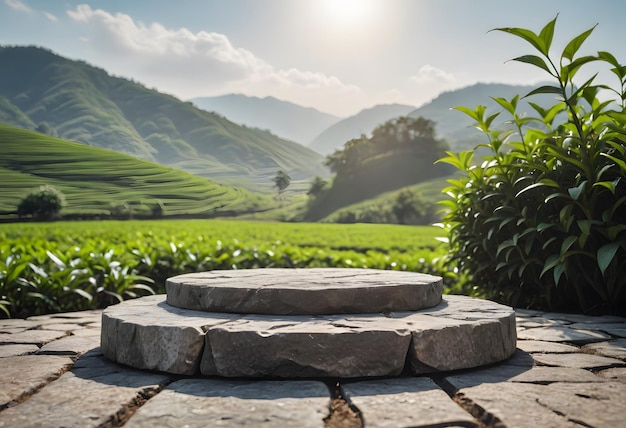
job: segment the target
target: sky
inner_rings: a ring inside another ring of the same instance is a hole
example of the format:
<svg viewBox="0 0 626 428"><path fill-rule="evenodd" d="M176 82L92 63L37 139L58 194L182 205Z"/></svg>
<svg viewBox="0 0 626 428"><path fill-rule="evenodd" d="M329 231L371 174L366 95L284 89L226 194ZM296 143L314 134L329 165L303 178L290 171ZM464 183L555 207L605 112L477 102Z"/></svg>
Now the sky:
<svg viewBox="0 0 626 428"><path fill-rule="evenodd" d="M537 32L558 14L554 43L555 50L560 51L571 38L598 24L580 53L607 50L623 63L626 59L626 46L623 42L623 18L626 14L626 0L229 0L0 0L0 46L33 45L45 47L62 56L83 60L114 75L131 79L184 100L196 97L237 93L260 97L271 96L342 117L346 117L377 104L397 103L420 106L444 92L478 83L532 84L545 81L550 77L530 65L507 61L518 56L535 53L526 43L508 34L489 30L501 27L523 27Z"/></svg>

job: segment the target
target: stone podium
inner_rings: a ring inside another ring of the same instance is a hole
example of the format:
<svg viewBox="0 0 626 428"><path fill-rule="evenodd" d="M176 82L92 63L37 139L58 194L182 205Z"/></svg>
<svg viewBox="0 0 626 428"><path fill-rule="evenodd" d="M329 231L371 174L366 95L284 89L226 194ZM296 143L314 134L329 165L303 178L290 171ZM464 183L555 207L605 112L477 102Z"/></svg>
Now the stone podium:
<svg viewBox="0 0 626 428"><path fill-rule="evenodd" d="M101 349L106 357L116 362L138 368L185 375L298 378L320 377L341 378L396 376L402 374L420 374L476 367L501 361L511 356L517 347L514 309L493 302L461 296L442 295L442 278L418 273L362 269L321 268L317 269L265 269L214 271L180 275L166 280L166 294L130 300L107 308L102 315Z"/></svg>

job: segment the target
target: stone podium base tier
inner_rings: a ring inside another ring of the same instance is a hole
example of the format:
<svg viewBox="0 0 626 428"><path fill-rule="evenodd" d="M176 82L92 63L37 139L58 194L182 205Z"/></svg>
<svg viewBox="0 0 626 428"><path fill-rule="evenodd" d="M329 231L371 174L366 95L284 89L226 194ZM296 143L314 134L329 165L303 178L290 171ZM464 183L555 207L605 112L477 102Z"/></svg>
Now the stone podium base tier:
<svg viewBox="0 0 626 428"><path fill-rule="evenodd" d="M167 304L181 308L214 312L283 315L302 315L368 313L416 310L436 306L441 300L443 287L442 278L420 273L366 269L319 268L315 269L277 269L221 270L180 275L166 280Z"/></svg>
<svg viewBox="0 0 626 428"><path fill-rule="evenodd" d="M511 308L488 301L461 296L437 296L433 304L431 295L440 285L434 285L427 275L372 270L330 269L277 270L267 269L234 274L230 271L183 275L168 282L168 297L162 295L130 300L108 308L103 312L101 346L103 354L113 361L134 367L177 374L234 377L341 377L394 376L405 372L420 374L469 368L497 362L510 357L516 349L515 313ZM242 309L272 307L270 302L264 303L270 296L288 314L309 311L325 312L316 298L323 299L325 304L348 311L362 307L356 300L385 309L384 313L312 314L302 315L207 312L212 304L211 296L220 296L215 301ZM222 287L196 286L231 281L240 282L242 278L255 273L268 276L272 284L255 293L248 287L232 286L227 293ZM316 280L321 284L296 287L296 293L316 291L303 301L285 297L286 284L296 284L299 270L310 283ZM382 281L381 288L404 297L389 305L395 298L362 290ZM394 309L396 304L405 309L406 300L423 308L416 310ZM196 305L204 310L184 309L169 303ZM401 286L410 283L411 274L421 292ZM350 277L360 284L361 294L353 292ZM378 302L370 302L373 295L380 296ZM333 295L337 289L344 301ZM238 297L229 300L231 291Z"/></svg>

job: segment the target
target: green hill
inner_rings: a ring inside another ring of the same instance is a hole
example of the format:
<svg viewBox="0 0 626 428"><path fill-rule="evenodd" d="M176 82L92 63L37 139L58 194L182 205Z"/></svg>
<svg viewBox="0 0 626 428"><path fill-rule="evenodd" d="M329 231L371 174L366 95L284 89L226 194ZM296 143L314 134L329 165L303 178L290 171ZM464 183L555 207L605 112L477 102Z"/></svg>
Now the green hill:
<svg viewBox="0 0 626 428"><path fill-rule="evenodd" d="M269 196L253 194L245 190L214 183L202 177L109 150L66 141L35 132L0 124L0 183L0 214L13 213L22 198L36 187L46 184L54 186L65 194L68 203L61 213L65 215L109 215L112 211L121 216L127 216L130 209L137 215L150 215L152 208L160 202L164 205L164 216L192 215L197 216L213 216L238 214L270 209L274 204Z"/></svg>
<svg viewBox="0 0 626 428"><path fill-rule="evenodd" d="M342 208L325 217L319 221L326 223L397 223L426 225L441 220L441 207L437 202L445 198L441 190L448 185L446 180L452 176L425 181L414 185L383 193L377 196ZM399 219L396 211L403 194L411 196L405 203L404 210L405 215Z"/></svg>
<svg viewBox="0 0 626 428"><path fill-rule="evenodd" d="M0 47L0 119L6 123L21 127L40 130L64 139L105 148L177 168L223 182L244 184L250 187L271 187L271 178L279 168L287 171L296 180L324 173L321 156L313 151L296 143L278 138L269 132L237 125L218 115L197 108L172 96L149 89L138 83L109 75L104 70L93 67L83 62L68 60L44 49L33 47Z"/></svg>

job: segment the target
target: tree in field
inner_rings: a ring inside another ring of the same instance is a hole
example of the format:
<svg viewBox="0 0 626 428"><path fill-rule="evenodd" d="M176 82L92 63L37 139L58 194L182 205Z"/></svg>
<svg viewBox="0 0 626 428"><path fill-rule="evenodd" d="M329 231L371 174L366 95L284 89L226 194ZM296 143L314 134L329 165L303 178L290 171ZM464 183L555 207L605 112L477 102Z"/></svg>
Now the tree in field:
<svg viewBox="0 0 626 428"><path fill-rule="evenodd" d="M291 178L287 173L282 170L279 170L276 175L273 179L274 185L278 190L279 195L283 193L290 184L291 182Z"/></svg>
<svg viewBox="0 0 626 428"><path fill-rule="evenodd" d="M321 193L328 183L328 182L321 177L317 176L316 176L312 182L311 182L307 195L314 197L315 197Z"/></svg>
<svg viewBox="0 0 626 428"><path fill-rule="evenodd" d="M65 197L62 192L49 185L42 185L36 190L27 195L20 203L17 208L17 212L19 217L31 216L38 219L50 219L56 216L65 204Z"/></svg>

